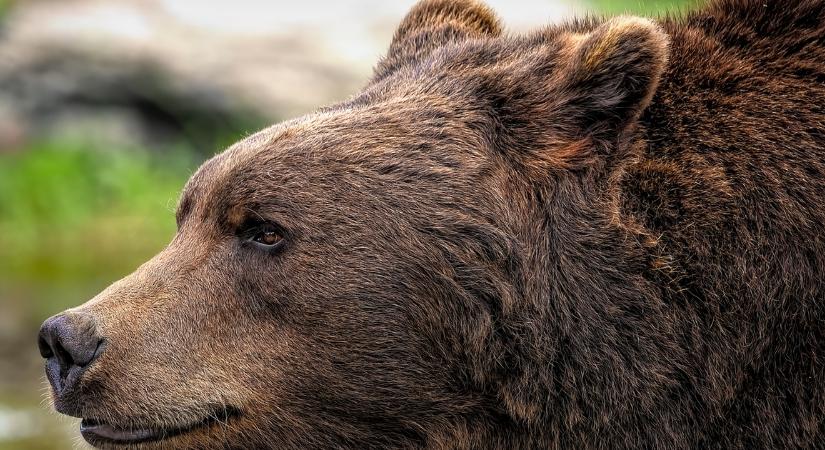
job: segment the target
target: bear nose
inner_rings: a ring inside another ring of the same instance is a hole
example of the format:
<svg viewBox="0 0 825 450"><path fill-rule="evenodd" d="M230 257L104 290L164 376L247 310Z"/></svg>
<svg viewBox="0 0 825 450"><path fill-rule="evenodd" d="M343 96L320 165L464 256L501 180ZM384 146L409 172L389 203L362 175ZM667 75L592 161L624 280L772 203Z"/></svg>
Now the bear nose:
<svg viewBox="0 0 825 450"><path fill-rule="evenodd" d="M75 384L86 367L100 355L102 340L97 334L94 320L90 316L79 314L60 314L46 320L41 327L38 340L38 345L41 356L46 359L46 371L48 379L58 395L68 390Z"/></svg>

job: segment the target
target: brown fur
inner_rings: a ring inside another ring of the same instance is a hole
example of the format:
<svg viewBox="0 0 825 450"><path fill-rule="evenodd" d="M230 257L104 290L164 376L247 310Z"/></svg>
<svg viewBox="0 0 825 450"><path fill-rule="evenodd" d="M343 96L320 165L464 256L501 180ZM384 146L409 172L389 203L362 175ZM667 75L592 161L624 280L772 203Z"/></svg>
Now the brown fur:
<svg viewBox="0 0 825 450"><path fill-rule="evenodd" d="M684 18L655 22L632 17L576 21L523 36L506 36L488 8L466 0L424 0L405 18L372 81L351 100L256 133L204 164L187 184L178 213L179 231L170 246L131 275L67 314L91 317L107 347L71 392L54 400L61 411L126 427L177 427L227 408L227 420L145 447L402 448L815 448L825 442L825 21L824 0L761 1L719 0ZM277 224L286 242L277 252L259 249L246 239L262 222Z"/></svg>

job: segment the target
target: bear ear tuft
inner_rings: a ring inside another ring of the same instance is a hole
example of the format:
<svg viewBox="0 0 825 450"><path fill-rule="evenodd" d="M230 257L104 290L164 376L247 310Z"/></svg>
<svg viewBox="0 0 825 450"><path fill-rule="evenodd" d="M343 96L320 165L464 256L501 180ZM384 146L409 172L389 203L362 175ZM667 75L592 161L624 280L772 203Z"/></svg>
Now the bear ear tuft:
<svg viewBox="0 0 825 450"><path fill-rule="evenodd" d="M494 12L484 4L474 0L422 0L413 7L403 20L396 31L387 54L378 65L375 70L373 81L377 81L385 77L404 65L425 57L437 48L449 43L466 39L499 36L502 32L502 27Z"/></svg>
<svg viewBox="0 0 825 450"><path fill-rule="evenodd" d="M565 111L576 122L575 127L590 135L604 133L620 133L635 121L649 103L658 86L659 80L666 66L669 52L669 38L662 29L651 20L636 17L620 16L607 21L588 34L575 37L571 57L562 71L561 84L562 94L566 100Z"/></svg>

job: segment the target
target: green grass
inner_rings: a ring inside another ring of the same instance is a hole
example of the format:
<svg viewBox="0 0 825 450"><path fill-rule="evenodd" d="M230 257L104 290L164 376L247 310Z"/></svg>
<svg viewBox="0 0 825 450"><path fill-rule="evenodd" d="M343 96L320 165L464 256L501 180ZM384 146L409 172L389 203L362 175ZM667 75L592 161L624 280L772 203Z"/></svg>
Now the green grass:
<svg viewBox="0 0 825 450"><path fill-rule="evenodd" d="M663 15L665 12L674 13L680 13L693 8L702 3L702 0L590 0L589 3L593 10L608 15L622 14L624 13L651 16Z"/></svg>
<svg viewBox="0 0 825 450"><path fill-rule="evenodd" d="M8 291L1 294L24 301L31 297L25 316L40 319L65 307L80 303L96 290L130 271L165 245L175 232L174 211L180 190L197 163L189 152L171 151L153 154L136 149L101 149L79 143L40 143L13 154L0 155L0 282Z"/></svg>

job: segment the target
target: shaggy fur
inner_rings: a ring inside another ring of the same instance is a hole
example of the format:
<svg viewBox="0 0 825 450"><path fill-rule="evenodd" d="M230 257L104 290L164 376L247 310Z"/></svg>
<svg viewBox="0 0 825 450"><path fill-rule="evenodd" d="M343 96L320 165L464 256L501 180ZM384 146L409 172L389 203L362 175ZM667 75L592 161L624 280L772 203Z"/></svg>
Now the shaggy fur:
<svg viewBox="0 0 825 450"><path fill-rule="evenodd" d="M165 251L85 305L64 314L91 319L107 346L73 387L54 397L60 411L126 428L176 429L226 410L220 421L143 447L404 448L815 448L825 442L825 95L825 0L719 0L681 19L654 21L630 17L579 20L521 36L506 36L490 9L469 0L424 0L406 16L368 86L351 100L256 133L204 164L187 185L178 212L179 233ZM277 249L264 249L249 240L267 223L284 238Z"/></svg>

